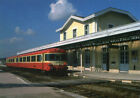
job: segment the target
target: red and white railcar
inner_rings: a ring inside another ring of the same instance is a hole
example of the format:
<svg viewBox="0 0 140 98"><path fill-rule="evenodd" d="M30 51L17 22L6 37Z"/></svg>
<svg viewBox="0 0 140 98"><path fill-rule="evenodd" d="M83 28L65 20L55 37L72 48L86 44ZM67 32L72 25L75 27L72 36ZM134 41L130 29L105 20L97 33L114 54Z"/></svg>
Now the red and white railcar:
<svg viewBox="0 0 140 98"><path fill-rule="evenodd" d="M9 57L6 59L6 65L10 67L28 68L35 69L39 69L45 71L52 71L67 70L66 55L66 54L65 50L57 48L50 48L52 49L47 49L43 50L30 53L23 54L15 56Z"/></svg>

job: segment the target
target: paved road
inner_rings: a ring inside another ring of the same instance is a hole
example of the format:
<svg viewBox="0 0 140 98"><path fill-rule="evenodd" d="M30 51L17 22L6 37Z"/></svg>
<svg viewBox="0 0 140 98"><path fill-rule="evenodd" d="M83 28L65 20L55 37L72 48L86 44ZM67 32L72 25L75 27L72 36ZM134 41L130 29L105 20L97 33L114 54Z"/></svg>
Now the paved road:
<svg viewBox="0 0 140 98"><path fill-rule="evenodd" d="M79 95L63 91L63 90L58 89L50 87L46 87L45 85L44 87L38 86L39 87L35 86L32 85L32 87L28 82L24 80L19 77L7 72L5 72L1 70L0 71L0 98L84 98L84 97Z"/></svg>

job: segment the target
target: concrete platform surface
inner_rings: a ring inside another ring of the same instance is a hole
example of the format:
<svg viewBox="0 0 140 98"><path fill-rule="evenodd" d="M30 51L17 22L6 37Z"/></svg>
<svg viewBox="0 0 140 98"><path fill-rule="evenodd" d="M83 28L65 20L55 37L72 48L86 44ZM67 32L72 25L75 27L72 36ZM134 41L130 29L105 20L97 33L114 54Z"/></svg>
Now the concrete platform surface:
<svg viewBox="0 0 140 98"><path fill-rule="evenodd" d="M17 76L7 72L2 72L4 71L0 70L0 98L86 98L84 97L73 93L67 92L66 92L62 90L55 88L49 87L43 86L45 87L38 87L30 86L30 83L29 83L21 78ZM16 86L18 85L23 85L21 86ZM9 85L11 85L12 83L12 86L8 86ZM3 86L3 85L7 85L7 86Z"/></svg>
<svg viewBox="0 0 140 98"><path fill-rule="evenodd" d="M78 72L77 74L88 78L90 78L94 79L92 78L97 79L104 79L111 80L109 79L120 80L126 80L135 81L139 81L140 83L140 74L130 74L126 72L115 73L105 72L95 72L85 71L82 73Z"/></svg>

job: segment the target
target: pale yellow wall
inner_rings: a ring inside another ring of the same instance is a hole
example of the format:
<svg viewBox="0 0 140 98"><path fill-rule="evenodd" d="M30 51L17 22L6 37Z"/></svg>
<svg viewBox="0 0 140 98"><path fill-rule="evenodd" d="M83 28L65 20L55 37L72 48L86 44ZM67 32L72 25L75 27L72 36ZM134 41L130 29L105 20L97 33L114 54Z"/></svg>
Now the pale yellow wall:
<svg viewBox="0 0 140 98"><path fill-rule="evenodd" d="M136 70L140 70L140 41L133 41L135 42L131 42L130 45L130 52L129 53L131 54L131 51L135 50L138 51L138 55L137 53L138 57L138 58L137 62L132 61L132 55L130 55L129 59L130 61L130 66L129 66L132 71L135 64L136 68Z"/></svg>
<svg viewBox="0 0 140 98"><path fill-rule="evenodd" d="M96 31L95 28L97 27L95 25L97 24L93 21L91 20L85 23L81 23L77 21L73 21L69 27L67 29L60 32L60 41L64 40L63 39L63 32L66 32L66 39L70 39L73 38L73 29L77 29L77 37L85 35L84 34L84 28L85 24L89 24L89 33L92 33Z"/></svg>
<svg viewBox="0 0 140 98"><path fill-rule="evenodd" d="M84 30L83 26L85 25L83 24L75 21L74 20L71 24L66 30L61 32L60 35L60 41L64 40L63 39L63 32L66 32L66 39L70 39L73 38L73 29L77 29L77 37L80 36L82 36L84 34L83 30Z"/></svg>
<svg viewBox="0 0 140 98"><path fill-rule="evenodd" d="M108 24L113 24L115 27L118 26L131 23L134 22L131 18L126 15L114 12L109 12L105 14L95 18L89 20L83 23L79 22L80 21L72 20L74 21L70 23L69 26L66 27L64 31L63 29L60 33L60 41L64 40L63 39L63 32L66 32L66 39L70 39L73 38L73 29L75 29L76 27L77 31L77 37L85 35L84 34L84 25L89 24L89 33L93 33L98 31L96 30L101 31L107 29L108 29Z"/></svg>
<svg viewBox="0 0 140 98"><path fill-rule="evenodd" d="M84 35L83 30L84 30L83 26L85 26L83 24L75 21L73 21L73 22L70 26L66 31L67 35L66 33L67 37L65 38L69 39L73 38L73 29L77 29L77 37L80 36Z"/></svg>
<svg viewBox="0 0 140 98"><path fill-rule="evenodd" d="M63 41L63 32L60 32L60 41Z"/></svg>
<svg viewBox="0 0 140 98"><path fill-rule="evenodd" d="M90 24L89 22L89 33L92 33L97 32L96 23L94 20L93 21L92 20Z"/></svg>
<svg viewBox="0 0 140 98"><path fill-rule="evenodd" d="M95 20L93 20L91 24L90 22L90 33L98 32L97 31L97 24Z"/></svg>
<svg viewBox="0 0 140 98"><path fill-rule="evenodd" d="M130 23L134 22L131 18L126 15L117 13L115 12L109 12L105 14L98 17L97 16L98 30L101 31L107 29L108 29L108 24L114 24L114 26L118 26Z"/></svg>
<svg viewBox="0 0 140 98"><path fill-rule="evenodd" d="M91 19L83 23L86 24L84 25L89 24L89 34L96 32L97 32L96 23L95 19ZM84 32L84 31L83 30L83 32Z"/></svg>
<svg viewBox="0 0 140 98"><path fill-rule="evenodd" d="M119 60L120 56L119 58L120 53L119 48L110 48L109 51L109 59L110 69L119 69L119 63L120 61ZM118 44L112 44L115 45L120 45ZM115 62L115 64L112 63Z"/></svg>

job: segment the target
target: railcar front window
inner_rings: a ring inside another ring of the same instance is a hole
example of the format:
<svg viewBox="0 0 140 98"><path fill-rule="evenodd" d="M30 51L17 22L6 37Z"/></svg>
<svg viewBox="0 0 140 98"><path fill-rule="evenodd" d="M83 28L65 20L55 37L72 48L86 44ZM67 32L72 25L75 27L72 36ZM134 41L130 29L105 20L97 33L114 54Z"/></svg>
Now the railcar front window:
<svg viewBox="0 0 140 98"><path fill-rule="evenodd" d="M45 54L45 61L66 61L66 55L64 54Z"/></svg>

